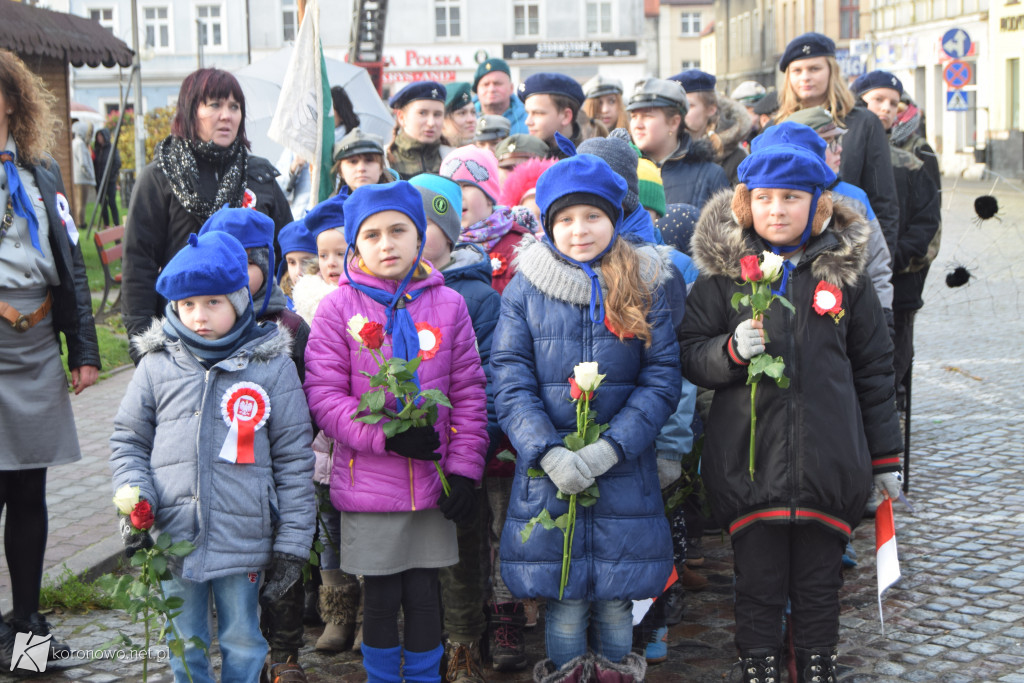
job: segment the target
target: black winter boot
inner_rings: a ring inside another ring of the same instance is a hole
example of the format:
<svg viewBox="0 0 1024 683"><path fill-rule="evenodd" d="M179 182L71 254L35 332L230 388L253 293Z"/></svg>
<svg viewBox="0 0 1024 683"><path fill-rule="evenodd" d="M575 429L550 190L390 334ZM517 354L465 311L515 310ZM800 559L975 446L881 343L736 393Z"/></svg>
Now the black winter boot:
<svg viewBox="0 0 1024 683"><path fill-rule="evenodd" d="M838 680L836 675L837 655L837 648L833 646L815 648L795 648L798 683L834 683Z"/></svg>
<svg viewBox="0 0 1024 683"><path fill-rule="evenodd" d="M525 644L523 632L526 619L523 605L520 601L494 604L489 615L490 626L489 647L493 670L502 671L519 671L527 668L528 660L525 651Z"/></svg>
<svg viewBox="0 0 1024 683"><path fill-rule="evenodd" d="M768 648L764 648L741 652L742 683L781 683L779 665L781 657L779 652Z"/></svg>

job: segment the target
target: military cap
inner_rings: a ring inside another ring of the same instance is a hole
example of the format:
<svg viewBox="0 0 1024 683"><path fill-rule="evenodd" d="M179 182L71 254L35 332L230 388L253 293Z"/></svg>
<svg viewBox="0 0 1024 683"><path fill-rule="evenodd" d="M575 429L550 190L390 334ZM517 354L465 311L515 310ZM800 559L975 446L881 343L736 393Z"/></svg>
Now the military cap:
<svg viewBox="0 0 1024 683"><path fill-rule="evenodd" d="M662 79L649 78L637 82L633 92L628 101L627 111L643 108L666 107L679 109L683 114L688 110L685 88L677 81Z"/></svg>

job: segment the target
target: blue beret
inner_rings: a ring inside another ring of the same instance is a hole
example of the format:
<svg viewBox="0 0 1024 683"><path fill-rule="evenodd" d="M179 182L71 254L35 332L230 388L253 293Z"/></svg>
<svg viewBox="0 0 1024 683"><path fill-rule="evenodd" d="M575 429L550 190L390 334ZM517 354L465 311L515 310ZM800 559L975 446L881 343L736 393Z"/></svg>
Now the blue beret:
<svg viewBox="0 0 1024 683"><path fill-rule="evenodd" d="M580 106L585 99L584 93L580 84L570 77L560 73L537 73L530 76L520 84L518 94L520 101L525 102L528 97L537 94L562 95L575 101Z"/></svg>
<svg viewBox="0 0 1024 683"><path fill-rule="evenodd" d="M668 80L679 82L683 87L687 93L698 92L714 92L717 80L715 76L697 69L689 69L675 75L671 76Z"/></svg>
<svg viewBox="0 0 1024 683"><path fill-rule="evenodd" d="M392 183L367 185L356 189L344 203L344 232L346 241L350 248L355 245L357 235L362 224L367 218L377 213L390 210L398 211L409 217L413 222L420 237L424 237L426 230L426 220L421 195L417 189L407 181L397 181Z"/></svg>
<svg viewBox="0 0 1024 683"><path fill-rule="evenodd" d="M187 243L162 270L156 282L156 288L159 294L169 301L177 301L196 296L226 295L248 287L248 261L245 249L236 238L225 232L214 231L200 236L190 234Z"/></svg>
<svg viewBox="0 0 1024 683"><path fill-rule="evenodd" d="M858 97L871 90L881 88L889 88L897 91L902 97L903 93L903 86L901 81L893 74L887 71L875 70L857 78L850 87L853 93Z"/></svg>
<svg viewBox="0 0 1024 683"><path fill-rule="evenodd" d="M827 143L815 130L804 124L786 120L779 124L770 127L754 138L751 144L751 154L755 153L773 145L784 144L790 144L804 148L824 160Z"/></svg>
<svg viewBox="0 0 1024 683"><path fill-rule="evenodd" d="M480 64L477 69L472 86L473 93L476 91L479 81L488 74L495 71L503 72L511 78L511 73L509 65L503 59L497 58L491 58Z"/></svg>
<svg viewBox="0 0 1024 683"><path fill-rule="evenodd" d="M783 74L791 62L803 59L822 56L829 57L835 57L835 42L830 38L820 33L810 32L794 38L787 46L780 60L779 67Z"/></svg>
<svg viewBox="0 0 1024 683"><path fill-rule="evenodd" d="M434 81L422 81L412 83L401 90L390 98L389 105L392 109L400 109L410 102L417 100L430 100L439 102L444 104L446 100L447 94L446 88L442 85Z"/></svg>
<svg viewBox="0 0 1024 683"><path fill-rule="evenodd" d="M835 181L836 176L825 163L823 158L803 147L780 138L775 144L762 144L740 163L738 170L738 181L746 184L748 188L784 188L812 192L825 189ZM803 124L791 124L796 127Z"/></svg>
<svg viewBox="0 0 1024 683"><path fill-rule="evenodd" d="M327 230L335 228L341 228L345 226L344 205L349 195L344 191L321 202L308 211L303 220L308 231L315 242L318 235Z"/></svg>
<svg viewBox="0 0 1024 683"><path fill-rule="evenodd" d="M541 175L536 186L536 202L545 221L545 230L548 231L547 220L549 211L556 201L568 195L589 195L599 197L603 202L597 205L607 204L614 208L616 215L610 215L615 224L617 230L621 224L622 214L622 204L627 192L627 183L605 160L595 155L583 153L560 161L552 166ZM580 200L578 204L589 203Z"/></svg>
<svg viewBox="0 0 1024 683"><path fill-rule="evenodd" d="M274 239L275 225L272 219L257 210L246 208L231 208L225 207L211 215L199 232L200 236L213 232L228 233L237 239L245 249L262 248L267 249L267 270L264 277L270 279L275 272L275 260ZM273 288L268 286L264 300L264 308L269 303Z"/></svg>
<svg viewBox="0 0 1024 683"><path fill-rule="evenodd" d="M288 224L283 227L278 234L277 241L283 255L294 252L304 252L316 254L318 250L317 249L315 237L310 233L304 220L299 220Z"/></svg>

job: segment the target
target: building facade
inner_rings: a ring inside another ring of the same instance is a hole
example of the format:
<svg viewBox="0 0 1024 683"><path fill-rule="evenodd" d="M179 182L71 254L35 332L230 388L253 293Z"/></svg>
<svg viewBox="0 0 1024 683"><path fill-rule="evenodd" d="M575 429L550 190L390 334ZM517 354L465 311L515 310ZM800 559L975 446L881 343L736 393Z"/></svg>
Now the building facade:
<svg viewBox="0 0 1024 683"><path fill-rule="evenodd" d="M701 53L701 35L714 21L715 15L714 4L709 0L661 0L659 12L658 39L659 53L659 74L663 79L686 69L695 68L713 72L714 64L707 64Z"/></svg>

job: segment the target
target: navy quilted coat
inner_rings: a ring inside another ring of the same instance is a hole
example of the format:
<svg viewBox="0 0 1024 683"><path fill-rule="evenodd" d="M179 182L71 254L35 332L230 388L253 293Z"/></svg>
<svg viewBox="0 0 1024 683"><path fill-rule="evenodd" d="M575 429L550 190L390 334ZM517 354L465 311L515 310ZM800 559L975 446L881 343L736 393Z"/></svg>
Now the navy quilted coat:
<svg viewBox="0 0 1024 683"><path fill-rule="evenodd" d="M570 401L568 379L579 362L598 361L600 373L607 375L590 404L600 422L611 426L602 436L613 442L620 462L597 479L601 497L592 508L577 507L577 521L569 580L563 598L592 600L639 599L660 595L672 567L672 545L658 482L654 439L677 405L680 393L678 346L660 289L650 316L654 341L648 349L638 339L619 340L602 324L592 324L589 315L590 283L580 269L560 259L547 245L527 237L518 260L518 272L503 294L501 314L493 337L491 361L498 421L519 455L500 551L502 576L514 596L558 598L563 541L561 530L537 527L526 544L519 535L529 520L545 508L555 518L567 511L568 502L556 499L557 489L548 477L531 478L527 474L551 447L562 445L562 437L575 429L575 404ZM667 278L670 271L650 247L641 247L647 277Z"/></svg>

